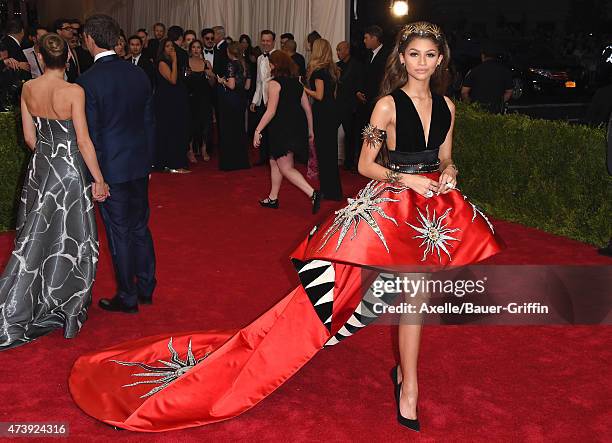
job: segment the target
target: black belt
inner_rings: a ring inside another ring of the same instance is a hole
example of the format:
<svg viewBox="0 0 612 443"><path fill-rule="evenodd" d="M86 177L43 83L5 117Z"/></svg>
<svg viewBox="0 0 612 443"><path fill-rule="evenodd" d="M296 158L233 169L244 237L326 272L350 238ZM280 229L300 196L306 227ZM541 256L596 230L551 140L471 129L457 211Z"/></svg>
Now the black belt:
<svg viewBox="0 0 612 443"><path fill-rule="evenodd" d="M435 172L439 170L440 162L439 160L433 163L389 163L389 169L402 173L409 174L413 174Z"/></svg>

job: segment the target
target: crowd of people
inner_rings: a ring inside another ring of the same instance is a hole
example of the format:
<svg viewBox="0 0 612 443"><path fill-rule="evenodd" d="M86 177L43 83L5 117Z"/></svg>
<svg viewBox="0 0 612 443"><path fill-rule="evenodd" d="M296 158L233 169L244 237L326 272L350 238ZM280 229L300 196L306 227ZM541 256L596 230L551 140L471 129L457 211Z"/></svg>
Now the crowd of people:
<svg viewBox="0 0 612 443"><path fill-rule="evenodd" d="M119 58L137 66L145 72L153 90L156 122L156 149L153 166L156 170L174 173L190 173L189 164L210 160L211 154L216 153L220 170L227 171L251 167L249 149L259 147L259 156L254 165L270 164L272 185L269 195L260 202L265 207L278 208L278 188L283 176L301 188L312 198L314 208L318 208L320 199L341 200L342 194L338 161L338 127L342 126L346 136L344 168L355 170L359 150L360 130L369 118L377 92L388 53L382 45L383 29L374 25L366 31L364 41L370 52L370 63L364 65L351 57L349 42L340 42L335 46L338 63L334 63L334 49L316 30L308 35L309 60L296 51L298 45L293 34L288 32L280 34L280 50L276 49L276 32L267 29L260 32L258 45L253 45L251 36L243 34L236 40L226 35L224 26L205 27L198 32L175 25L167 27L162 23L154 23L151 36L145 27L128 34L122 30L113 50ZM36 26L27 32L18 20L9 20L0 49L2 76L15 78L15 91L26 79L39 77L43 71L36 57L40 38L49 32L57 33L69 47L65 79L72 84L93 65L93 58L84 47L82 27L79 19L62 19L55 20L51 27ZM294 167L294 160L304 163L315 155L321 186L320 192L315 192ZM277 114L285 124L259 124L267 111L267 123ZM286 128L294 128L293 134L301 134L288 141ZM269 87L272 83L273 93L271 104Z"/></svg>

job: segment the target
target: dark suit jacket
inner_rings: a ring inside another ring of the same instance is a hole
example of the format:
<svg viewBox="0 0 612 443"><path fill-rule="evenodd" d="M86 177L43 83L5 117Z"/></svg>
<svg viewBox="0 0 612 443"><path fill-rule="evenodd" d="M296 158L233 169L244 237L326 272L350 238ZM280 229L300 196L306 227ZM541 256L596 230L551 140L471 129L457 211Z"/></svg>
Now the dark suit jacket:
<svg viewBox="0 0 612 443"><path fill-rule="evenodd" d="M160 41L156 39L149 39L148 44L146 50L146 52L151 61L155 64L157 58L159 46Z"/></svg>
<svg viewBox="0 0 612 443"><path fill-rule="evenodd" d="M370 107L374 107L375 101L379 94L380 85L382 81L384 74L386 62L389 54L389 51L384 45L370 63L366 63L363 77L362 86L358 89L366 95L367 102Z"/></svg>
<svg viewBox="0 0 612 443"><path fill-rule="evenodd" d="M80 46L78 46L73 50L78 60L81 74L90 68L93 64L93 58L87 49Z"/></svg>
<svg viewBox="0 0 612 443"><path fill-rule="evenodd" d="M67 81L71 83L75 83L80 74L79 71L79 67L76 63L74 58L73 57L69 57L68 61L68 65L66 71ZM76 57L76 55L74 51L70 50L72 54Z"/></svg>
<svg viewBox="0 0 612 443"><path fill-rule="evenodd" d="M178 71L177 84L184 84L186 70L189 65L189 56L187 52L175 43L174 42L174 47L176 52L177 58L177 69Z"/></svg>
<svg viewBox="0 0 612 443"><path fill-rule="evenodd" d="M298 68L298 75L303 78L305 78L306 74L306 66L305 59L302 55L298 53L294 53L291 57L293 61L297 64Z"/></svg>
<svg viewBox="0 0 612 443"><path fill-rule="evenodd" d="M598 89L593 96L587 111L586 119L588 124L594 126L606 125L612 111L612 84L609 85Z"/></svg>
<svg viewBox="0 0 612 443"><path fill-rule="evenodd" d="M361 76L363 71L363 65L352 56L347 63L340 61L336 63L341 72L338 84L337 99L336 101L339 108L342 112L353 112L356 110L357 102L356 94L359 86L362 82Z"/></svg>
<svg viewBox="0 0 612 443"><path fill-rule="evenodd" d="M149 60L144 52L143 52L138 60L137 66L143 69L150 81L151 86L154 90L155 85L156 71L155 65ZM128 60L131 62L131 59Z"/></svg>
<svg viewBox="0 0 612 443"><path fill-rule="evenodd" d="M8 35L6 35L3 40L3 42L8 52L8 57L16 60L20 62L28 62L28 61L20 45Z"/></svg>
<svg viewBox="0 0 612 443"><path fill-rule="evenodd" d="M20 45L14 40L10 36L6 35L3 41L8 53L8 57L14 59L19 62L24 62L29 63ZM24 80L30 79L31 75L28 71L18 70L17 77Z"/></svg>
<svg viewBox="0 0 612 443"><path fill-rule="evenodd" d="M224 77L226 68L229 61L229 58L227 54L227 46L228 48L227 42L224 41L218 49L216 45L214 48L214 61L213 72L218 75Z"/></svg>
<svg viewBox="0 0 612 443"><path fill-rule="evenodd" d="M106 181L112 184L122 183L145 177L149 174L152 163L155 143L155 122L152 90L147 77L143 70L113 55L100 58L87 72L77 78L77 83L84 88L86 95L86 112L90 136L94 144L101 169Z"/></svg>

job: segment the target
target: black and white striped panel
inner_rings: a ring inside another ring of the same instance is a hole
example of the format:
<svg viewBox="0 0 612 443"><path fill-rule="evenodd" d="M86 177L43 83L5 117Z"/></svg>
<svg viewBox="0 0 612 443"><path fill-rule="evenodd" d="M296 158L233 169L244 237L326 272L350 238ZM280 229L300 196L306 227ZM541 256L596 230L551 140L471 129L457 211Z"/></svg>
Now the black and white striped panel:
<svg viewBox="0 0 612 443"><path fill-rule="evenodd" d="M325 327L330 331L332 326L333 293L335 282L335 270L332 263L328 261L318 260L312 260L304 262L296 259L291 259L297 271L301 282L314 308L317 315Z"/></svg>
<svg viewBox="0 0 612 443"><path fill-rule="evenodd" d="M380 314L374 313L373 304L380 304L385 307L391 305L395 299L402 292L384 292L382 296L375 296L372 289L373 283L368 289L359 305L345 324L340 328L338 332L327 341L324 346L332 346L344 339L351 336L377 319ZM396 278L395 274L390 274L380 273L376 280L388 281Z"/></svg>

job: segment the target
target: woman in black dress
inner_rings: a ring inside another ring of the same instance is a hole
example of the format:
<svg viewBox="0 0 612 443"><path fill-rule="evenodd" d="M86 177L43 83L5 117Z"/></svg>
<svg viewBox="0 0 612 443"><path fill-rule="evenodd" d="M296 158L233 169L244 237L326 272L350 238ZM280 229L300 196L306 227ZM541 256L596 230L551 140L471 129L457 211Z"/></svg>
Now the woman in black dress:
<svg viewBox="0 0 612 443"><path fill-rule="evenodd" d="M251 83L241 51L239 42L234 42L226 48L229 59L223 76L216 79L223 88L219 101L220 113L220 135L219 164L220 170L233 170L250 168L245 126L245 115L247 103L247 95Z"/></svg>
<svg viewBox="0 0 612 443"><path fill-rule="evenodd" d="M278 193L284 176L312 199L313 213L318 211L320 204L320 194L306 180L299 171L294 168L294 155L299 155L307 150L307 139L314 140L312 114L309 102L303 87L297 78L298 67L284 51L273 51L269 57L271 72L273 77L268 85L268 99L266 111L262 117L255 131L253 146L259 147L262 137L261 132L268 126L271 175L271 188L268 197L260 201L261 206L275 209L279 207Z"/></svg>
<svg viewBox="0 0 612 443"><path fill-rule="evenodd" d="M172 41L165 39L160 42L157 66L157 79L154 99L156 120L156 156L155 165L157 169L162 169L172 173L187 173L192 172L187 169L187 153L189 140L188 117L188 93L183 81L179 78L176 52Z"/></svg>
<svg viewBox="0 0 612 443"><path fill-rule="evenodd" d="M210 159L206 152L206 142L212 121L212 86L214 85L215 79L211 64L202 58L202 42L196 39L191 42L189 48L190 55L189 62L189 68L187 71L186 83L189 95L190 115L191 113L190 138L188 156L189 162L196 163L195 155L201 155L204 160Z"/></svg>
<svg viewBox="0 0 612 443"><path fill-rule="evenodd" d="M312 55L308 65L307 76L310 88L305 88L305 92L314 99L312 109L314 126L315 144L319 169L320 188L323 199L339 201L342 199L342 192L338 166L338 153L337 132L339 124L335 100L335 92L339 74L339 70L333 61L331 46L327 40L319 38L312 43Z"/></svg>

